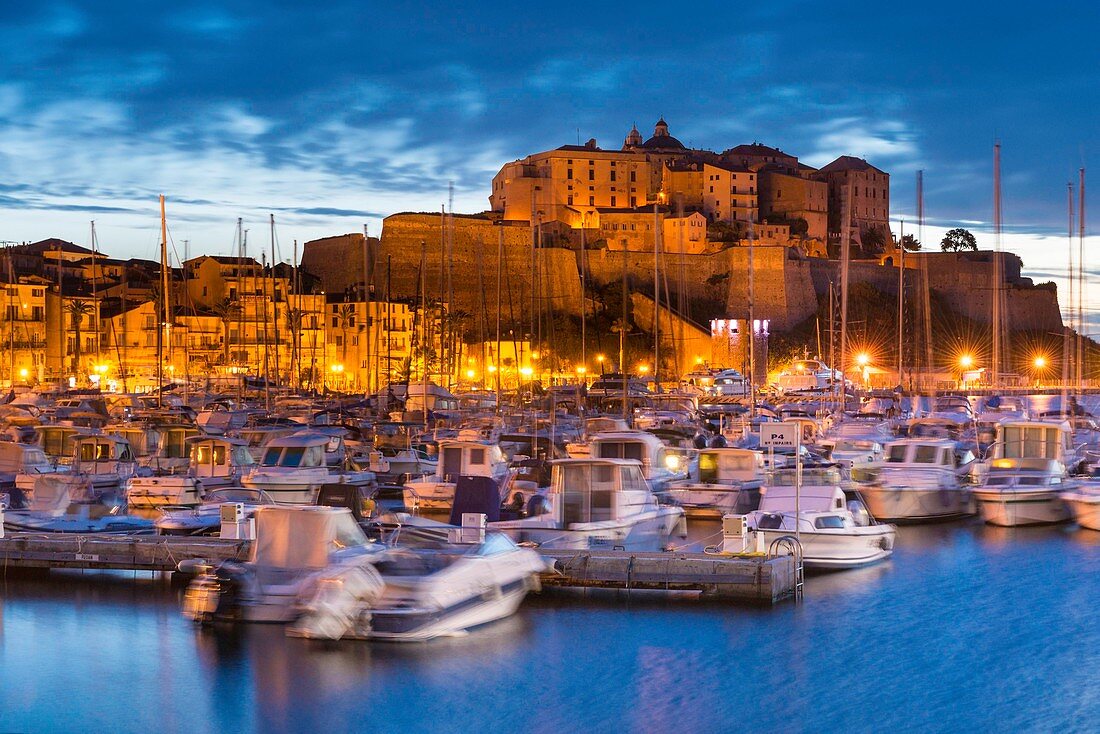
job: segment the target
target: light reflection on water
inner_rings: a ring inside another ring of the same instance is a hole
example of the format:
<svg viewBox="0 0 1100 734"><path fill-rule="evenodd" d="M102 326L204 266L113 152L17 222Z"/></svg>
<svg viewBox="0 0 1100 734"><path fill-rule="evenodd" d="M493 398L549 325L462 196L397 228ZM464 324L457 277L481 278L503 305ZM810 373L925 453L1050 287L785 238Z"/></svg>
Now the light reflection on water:
<svg viewBox="0 0 1100 734"><path fill-rule="evenodd" d="M1100 715L1100 634L1096 564L1100 534L1066 528L1000 530L971 522L901 528L893 560L863 570L811 576L803 604L768 608L734 607L689 597L617 592L555 592L532 598L516 617L464 637L414 645L343 643L325 645L287 638L278 626L253 626L228 634L197 631L179 615L180 588L132 574L56 574L48 580L9 579L0 585L0 731L525 731L732 731L745 729L787 731L922 729L1074 729Z"/></svg>

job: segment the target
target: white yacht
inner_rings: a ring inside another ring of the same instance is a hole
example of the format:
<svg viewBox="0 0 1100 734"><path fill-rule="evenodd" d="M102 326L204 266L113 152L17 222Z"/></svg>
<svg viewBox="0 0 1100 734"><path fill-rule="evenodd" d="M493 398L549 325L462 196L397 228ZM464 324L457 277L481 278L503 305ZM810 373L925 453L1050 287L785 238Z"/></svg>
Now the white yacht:
<svg viewBox="0 0 1100 734"><path fill-rule="evenodd" d="M275 504L274 500L262 491L237 487L225 487L204 492L201 503L193 507L159 506L161 516L155 520L154 524L157 534L193 536L214 535L221 533L221 507L227 504L242 505L244 518L251 518L259 507Z"/></svg>
<svg viewBox="0 0 1100 734"><path fill-rule="evenodd" d="M270 440L267 444L261 461L240 478L241 484L247 488L258 489L267 493L279 503L292 504L309 504L313 502L317 491L321 485L330 482L336 483L367 484L374 481L374 474L368 471L336 471L326 465L325 453L331 437L323 434L303 432Z"/></svg>
<svg viewBox="0 0 1100 734"><path fill-rule="evenodd" d="M1060 493L1060 497L1067 507L1078 525L1086 529L1100 531L1100 483L1093 479L1078 482L1072 489L1067 489Z"/></svg>
<svg viewBox="0 0 1100 734"><path fill-rule="evenodd" d="M882 520L908 522L940 520L973 514L969 487L959 479L965 475L974 456L968 451L963 452L961 459L957 456L958 446L955 442L944 439L902 439L887 444L884 458L867 468L871 481L859 489L873 515Z"/></svg>
<svg viewBox="0 0 1100 734"><path fill-rule="evenodd" d="M127 483L127 500L130 507L145 508L166 506L189 507L199 504L208 491L236 485L254 464L246 443L240 440L211 436L196 436L188 439L189 469L184 473L145 477L133 477Z"/></svg>
<svg viewBox="0 0 1100 734"><path fill-rule="evenodd" d="M553 463L551 487L541 508L542 512L532 512L524 519L491 523L492 528L503 531L518 542L530 541L551 549L590 549L654 551L662 549L673 534L686 538L686 524L682 507L660 505L643 476L640 461L615 458L561 459Z"/></svg>
<svg viewBox="0 0 1100 734"><path fill-rule="evenodd" d="M77 434L73 442L73 453L70 474L86 477L96 492L106 492L121 490L126 481L138 473L138 467L129 442L119 435L96 432L88 434Z"/></svg>
<svg viewBox="0 0 1100 734"><path fill-rule="evenodd" d="M139 466L146 468L157 474L169 474L186 469L189 464L187 439L199 435L199 430L192 426L182 425L167 425L148 423L132 423L113 427L114 432L128 441Z"/></svg>
<svg viewBox="0 0 1100 734"><path fill-rule="evenodd" d="M39 447L34 445L2 441L0 445L0 493L5 492L11 494L11 509L19 509L32 501L35 482L39 475L56 473L57 467Z"/></svg>
<svg viewBox="0 0 1100 734"><path fill-rule="evenodd" d="M350 638L395 641L423 641L457 634L513 615L529 590L539 589L538 575L547 565L536 551L519 547L503 533L485 531L483 527L456 527L409 517L391 537L397 538L373 563L384 584L380 598L369 600L355 599L339 585L321 582L315 586L316 591L299 601L304 614L287 630L289 635L331 639Z"/></svg>
<svg viewBox="0 0 1100 734"><path fill-rule="evenodd" d="M746 514L758 508L764 476L764 457L760 452L741 448L715 448L699 450L699 481L681 480L669 482L665 494L669 500L683 508L688 517L721 517L727 514Z"/></svg>
<svg viewBox="0 0 1100 734"><path fill-rule="evenodd" d="M780 393L812 392L818 392L832 389L836 382L843 380L842 372L829 368L822 360L812 359L798 359L793 362L789 368L780 373L777 379L777 386Z"/></svg>
<svg viewBox="0 0 1100 734"><path fill-rule="evenodd" d="M1077 462L1073 442L1073 431L1069 423L1064 421L1002 421L998 426L997 439L993 446L993 456L980 473L981 483L973 492L982 519L988 523L1003 526L1049 524L1067 521L1071 514L1059 494L1066 489L1067 467Z"/></svg>
<svg viewBox="0 0 1100 734"><path fill-rule="evenodd" d="M458 477L463 476L489 477L504 492L504 481L509 471L508 461L499 445L476 440L442 439L438 442L440 459L434 474L410 480L405 483L405 507L432 511L449 511L453 502L455 487Z"/></svg>
<svg viewBox="0 0 1100 734"><path fill-rule="evenodd" d="M586 419L583 433L579 440L566 443L566 453L571 458L587 458L590 454L590 442L592 438L601 433L630 431L630 425L625 419L617 417L599 416Z"/></svg>
<svg viewBox="0 0 1100 734"><path fill-rule="evenodd" d="M698 450L673 448L666 445L659 437L645 431L631 430L601 433L591 438L589 453L592 459L626 459L640 462L643 475L652 491L660 493L665 490L669 482L690 479L698 474Z"/></svg>
<svg viewBox="0 0 1100 734"><path fill-rule="evenodd" d="M796 527L803 549L803 558L807 568L845 569L871 564L889 557L892 553L896 531L893 525L876 523L859 500L848 501L840 483L840 474L837 467L804 467L802 474L802 485L796 501L795 469L784 469L772 473L759 510L748 514L746 521L748 528L764 534L766 546L780 537L796 536Z"/></svg>
<svg viewBox="0 0 1100 734"><path fill-rule="evenodd" d="M255 511L256 539L252 542L250 560L241 563L229 561L212 568L196 561L181 561L180 571L202 572L187 588L183 605L183 616L203 624L219 621L288 622L299 617L299 598L324 583L338 584L342 592L369 606L381 596L384 584L373 565L383 547L368 540L347 508L264 506Z"/></svg>
<svg viewBox="0 0 1100 734"><path fill-rule="evenodd" d="M751 394L751 385L741 372L735 369L725 369L714 376L711 384L706 391L708 395L717 396L747 396Z"/></svg>

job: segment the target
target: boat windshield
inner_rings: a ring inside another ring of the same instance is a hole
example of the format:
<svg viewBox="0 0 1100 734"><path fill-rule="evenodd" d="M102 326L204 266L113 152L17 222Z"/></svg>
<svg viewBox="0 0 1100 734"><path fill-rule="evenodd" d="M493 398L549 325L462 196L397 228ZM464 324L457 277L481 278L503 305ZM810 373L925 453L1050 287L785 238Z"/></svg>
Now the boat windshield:
<svg viewBox="0 0 1100 734"><path fill-rule="evenodd" d="M802 485L820 486L839 485L841 480L839 470L835 467L815 467L811 468L804 468L802 472ZM797 470L793 468L784 468L772 472L770 479L770 484L776 486L795 486L797 479Z"/></svg>
<svg viewBox="0 0 1100 734"><path fill-rule="evenodd" d="M644 459L644 445L640 442L625 441L623 442L599 442L598 458L617 459L631 459L641 461Z"/></svg>
<svg viewBox="0 0 1100 734"><path fill-rule="evenodd" d="M904 463L906 460L907 446L903 444L895 445L889 447L887 451L886 461L889 463Z"/></svg>
<svg viewBox="0 0 1100 734"><path fill-rule="evenodd" d="M935 464L938 452L935 446L923 446L917 446L914 455L914 463L929 464Z"/></svg>

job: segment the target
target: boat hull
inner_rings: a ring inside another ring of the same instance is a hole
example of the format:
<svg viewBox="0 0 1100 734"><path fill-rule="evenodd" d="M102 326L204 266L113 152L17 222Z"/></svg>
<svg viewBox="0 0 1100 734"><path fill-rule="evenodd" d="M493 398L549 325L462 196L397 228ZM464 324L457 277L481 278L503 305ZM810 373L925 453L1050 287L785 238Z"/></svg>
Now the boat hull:
<svg viewBox="0 0 1100 734"><path fill-rule="evenodd" d="M661 507L618 521L574 524L567 529L555 527L540 527L523 521L492 523L493 528L504 532L517 542L535 542L542 548L564 550L602 550L655 551L662 550L673 535L686 535L683 510L678 507Z"/></svg>
<svg viewBox="0 0 1100 734"><path fill-rule="evenodd" d="M1071 515L1070 510L1057 492L1048 490L1020 492L1016 491L977 490L973 493L979 514L985 523L1005 527L1054 524L1068 521Z"/></svg>
<svg viewBox="0 0 1100 734"><path fill-rule="evenodd" d="M945 520L967 516L974 513L969 491L961 488L943 488L872 485L860 488L860 492L873 516L877 519L893 522L927 522Z"/></svg>
<svg viewBox="0 0 1100 734"><path fill-rule="evenodd" d="M737 508L737 501L740 494L739 488L732 488L713 485L699 485L695 486L669 488L664 492L664 496L683 509L685 516L692 518L720 518L727 514L745 514Z"/></svg>
<svg viewBox="0 0 1100 734"><path fill-rule="evenodd" d="M200 503L204 494L203 484L193 478L180 476L163 476L161 477L143 477L131 479L127 485L126 497L129 507L137 509L152 509L166 506L193 507Z"/></svg>
<svg viewBox="0 0 1100 734"><path fill-rule="evenodd" d="M849 569L874 564L889 558L892 554L896 531L891 525L873 525L833 531L800 532L800 540L803 550L803 561L806 568L829 569ZM793 529L756 529L763 532L766 547L779 538L795 536Z"/></svg>
<svg viewBox="0 0 1100 734"><path fill-rule="evenodd" d="M1100 494L1075 492L1062 493L1061 497L1078 525L1083 528L1100 532Z"/></svg>

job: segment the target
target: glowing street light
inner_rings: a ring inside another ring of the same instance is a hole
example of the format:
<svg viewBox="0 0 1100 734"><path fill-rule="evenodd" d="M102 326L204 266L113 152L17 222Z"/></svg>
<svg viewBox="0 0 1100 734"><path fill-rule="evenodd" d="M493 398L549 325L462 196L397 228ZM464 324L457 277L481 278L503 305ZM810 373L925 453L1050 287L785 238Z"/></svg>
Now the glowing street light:
<svg viewBox="0 0 1100 734"><path fill-rule="evenodd" d="M345 368L343 364L336 363L331 365L330 369L334 374L338 374L343 373Z"/></svg>
<svg viewBox="0 0 1100 734"><path fill-rule="evenodd" d="M639 373L643 374L643 375L649 372L649 366L645 364L642 364L637 367Z"/></svg>
<svg viewBox="0 0 1100 734"><path fill-rule="evenodd" d="M27 368L21 368L19 372L21 379L25 381L29 377L29 372Z"/></svg>
<svg viewBox="0 0 1100 734"><path fill-rule="evenodd" d="M963 354L959 359L959 366L965 369L969 369L973 366L974 362L973 357L969 354Z"/></svg>
<svg viewBox="0 0 1100 734"><path fill-rule="evenodd" d="M1042 370L1046 368L1047 364L1047 360L1044 356L1040 355L1035 357L1033 361L1033 365L1036 370Z"/></svg>
<svg viewBox="0 0 1100 734"><path fill-rule="evenodd" d="M871 361L871 358L869 354L865 352L861 352L856 355L856 363L861 367L865 367L869 365Z"/></svg>
<svg viewBox="0 0 1100 734"><path fill-rule="evenodd" d="M533 375L533 370L530 366L526 366L520 369L521 375L525 377L529 377Z"/></svg>
<svg viewBox="0 0 1100 734"><path fill-rule="evenodd" d="M475 378L476 376L476 371L472 369L467 369L465 373L466 377L471 380Z"/></svg>

